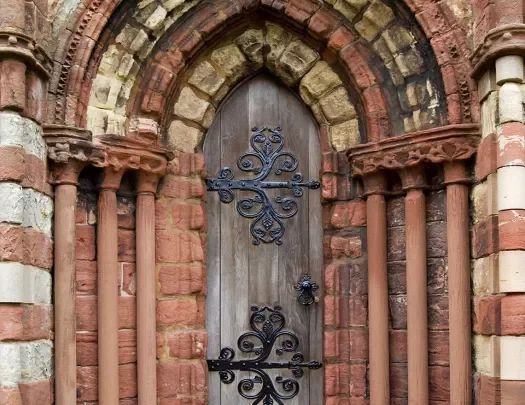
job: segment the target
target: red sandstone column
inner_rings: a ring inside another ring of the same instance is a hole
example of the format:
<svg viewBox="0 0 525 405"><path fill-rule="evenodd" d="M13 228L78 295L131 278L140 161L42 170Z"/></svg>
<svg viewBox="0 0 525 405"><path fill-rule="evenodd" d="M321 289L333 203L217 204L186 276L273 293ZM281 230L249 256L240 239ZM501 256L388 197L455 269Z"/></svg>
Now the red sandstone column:
<svg viewBox="0 0 525 405"><path fill-rule="evenodd" d="M54 292L55 342L55 405L67 405L76 403L76 304L75 298L76 285L75 262L76 240L76 208L78 175L85 164L70 159L66 165L61 165L61 170L56 179L55 196L55 215L54 220L55 234Z"/></svg>
<svg viewBox="0 0 525 405"><path fill-rule="evenodd" d="M445 165L445 181L447 185L447 227L448 261L449 309L450 372L450 385L451 405L468 405L472 404L471 369L471 324L470 301L471 288L470 283L469 237L468 187L465 181L467 177L464 163L456 161Z"/></svg>
<svg viewBox="0 0 525 405"><path fill-rule="evenodd" d="M123 171L116 172L109 166L105 171L98 202L97 243L98 281L98 359L99 381L99 405L117 405L119 401L119 369L118 346L118 248L117 225L117 205L116 192L120 185Z"/></svg>
<svg viewBox="0 0 525 405"><path fill-rule="evenodd" d="M369 331L370 405L389 405L390 401L389 386L389 317L387 270L387 243L386 202L383 194L386 189L386 182L382 174L376 173L365 177L365 189L367 196L367 233L368 255L368 295Z"/></svg>
<svg viewBox="0 0 525 405"><path fill-rule="evenodd" d="M403 189L408 191L405 200L406 248L407 309L408 377L408 391L409 405L428 405L428 345L427 282L426 231L426 207L425 196L422 188L425 184L424 175L420 166L405 169L401 174Z"/></svg>
<svg viewBox="0 0 525 405"><path fill-rule="evenodd" d="M137 205L136 246L137 264L137 338L138 388L138 405L153 405L157 403L156 360L156 296L155 247L155 194L158 181L158 175L141 171L139 175Z"/></svg>

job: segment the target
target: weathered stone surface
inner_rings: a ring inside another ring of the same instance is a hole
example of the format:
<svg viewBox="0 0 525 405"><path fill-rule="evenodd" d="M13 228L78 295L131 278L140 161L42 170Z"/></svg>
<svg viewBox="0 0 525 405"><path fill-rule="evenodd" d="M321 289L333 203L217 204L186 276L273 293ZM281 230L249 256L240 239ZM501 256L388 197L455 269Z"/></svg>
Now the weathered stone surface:
<svg viewBox="0 0 525 405"><path fill-rule="evenodd" d="M168 137L167 141L170 148L174 150L185 152L194 152L196 147L201 141L203 134L199 129L192 127L188 126L181 121L176 120L172 122L168 131Z"/></svg>
<svg viewBox="0 0 525 405"><path fill-rule="evenodd" d="M353 119L340 124L332 125L330 128L330 137L332 145L336 151L342 151L346 150L352 146L359 144L360 142L359 124L357 119Z"/></svg>
<svg viewBox="0 0 525 405"><path fill-rule="evenodd" d="M269 47L269 51L266 57L267 59L267 67L273 72L275 71L278 59L279 59L292 37L290 33L289 33L279 26L271 23L266 23L266 42Z"/></svg>
<svg viewBox="0 0 525 405"><path fill-rule="evenodd" d="M375 38L378 33L389 23L394 19L394 14L392 10L382 2L378 0L374 0L370 5L363 15L363 19L354 26L357 30L366 40L370 41Z"/></svg>
<svg viewBox="0 0 525 405"><path fill-rule="evenodd" d="M335 9L345 16L348 20L352 21L361 11L364 6L368 3L368 0L334 0L329 2L333 4Z"/></svg>
<svg viewBox="0 0 525 405"><path fill-rule="evenodd" d="M174 107L174 113L180 117L188 119L200 124L207 128L210 126L215 114L215 109L210 103L200 98L188 87L184 87L181 92L178 100Z"/></svg>
<svg viewBox="0 0 525 405"><path fill-rule="evenodd" d="M254 29L250 29L245 32L234 41L237 45L248 58L251 62L255 63L255 67L257 68L262 66L264 62L263 57L264 35L262 30Z"/></svg>
<svg viewBox="0 0 525 405"><path fill-rule="evenodd" d="M277 75L288 85L294 85L310 70L319 58L319 54L303 42L299 40L293 40L285 49L277 63L276 70Z"/></svg>
<svg viewBox="0 0 525 405"><path fill-rule="evenodd" d="M230 82L234 83L241 79L246 74L247 68L247 61L244 55L235 44L231 44L213 51L211 55L211 59L216 65L220 67L227 76Z"/></svg>
<svg viewBox="0 0 525 405"><path fill-rule="evenodd" d="M204 61L196 68L188 81L188 83L193 85L205 93L211 96L211 97L215 96L221 87L225 83L226 79L218 73L212 65L208 61Z"/></svg>
<svg viewBox="0 0 525 405"><path fill-rule="evenodd" d="M323 113L324 117L326 117L327 121L332 124L348 120L351 120L356 117L356 112L354 107L350 101L347 90L343 87L339 87L331 93L321 99L319 103Z"/></svg>
<svg viewBox="0 0 525 405"><path fill-rule="evenodd" d="M323 61L319 61L303 78L301 81L299 90L302 98L308 105L312 104L324 95L337 87L343 83L339 77L327 63Z"/></svg>

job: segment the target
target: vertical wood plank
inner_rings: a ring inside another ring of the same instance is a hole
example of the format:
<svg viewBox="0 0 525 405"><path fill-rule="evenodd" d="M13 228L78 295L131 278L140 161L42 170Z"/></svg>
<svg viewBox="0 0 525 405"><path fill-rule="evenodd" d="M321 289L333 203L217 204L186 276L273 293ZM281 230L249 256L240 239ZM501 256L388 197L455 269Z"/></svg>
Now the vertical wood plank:
<svg viewBox="0 0 525 405"><path fill-rule="evenodd" d="M251 241L249 237L249 221L238 214L236 207L239 196L237 192L235 201L230 204L221 203L221 328L221 347L234 347L236 352L236 360L250 357L238 350L236 346L238 337L245 332L249 324L250 311L249 290L249 252ZM221 165L235 168L238 156L247 150L249 137L248 105L249 99L248 87L242 86L231 97L228 101L227 108L223 109L221 116ZM238 404L244 403L237 390L237 384L243 377L236 371L236 382L232 384L221 384L221 399L223 405Z"/></svg>
<svg viewBox="0 0 525 405"><path fill-rule="evenodd" d="M302 197L293 197L291 190L283 190L279 193L284 197L292 197L297 201L298 211L295 217L285 220L286 230L283 242L279 249L279 263L281 291L281 302L288 321L287 328L293 331L298 335L300 344L298 350L305 355L305 361L310 359L309 334L309 319L311 311L315 311L314 306L306 307L297 302L298 291L294 288L304 273L310 274L308 253L309 243L309 190L305 189ZM303 174L305 181L308 177L309 167L309 129L310 125L309 114L304 105L287 89L280 87L279 98L279 113L285 144L284 151L288 151L294 154L298 160L299 165L296 171ZM300 405L309 403L310 386L309 371L305 370L304 376L298 380L300 387L299 393L293 400L289 401L290 405ZM281 373L285 377L293 378L293 374L288 370ZM287 180L291 179L291 173L286 173L280 176Z"/></svg>
<svg viewBox="0 0 525 405"><path fill-rule="evenodd" d="M221 348L221 319L220 315L221 301L221 244L220 231L221 217L220 212L221 208L221 204L218 193L208 193L207 200L207 227L208 231L207 238L207 296L206 329L208 333L208 344L207 355L209 359L215 359L219 357ZM221 117L222 113L219 111L216 116L214 123L209 129L204 148L205 159L209 176L214 177L218 175L221 165L220 147L221 143ZM220 405L221 382L218 373L210 373L209 378L209 398Z"/></svg>

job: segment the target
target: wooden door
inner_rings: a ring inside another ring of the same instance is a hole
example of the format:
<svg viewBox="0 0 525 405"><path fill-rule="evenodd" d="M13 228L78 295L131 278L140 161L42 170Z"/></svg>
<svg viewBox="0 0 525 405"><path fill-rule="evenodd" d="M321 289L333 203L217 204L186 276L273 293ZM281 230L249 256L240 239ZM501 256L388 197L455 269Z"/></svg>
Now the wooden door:
<svg viewBox="0 0 525 405"><path fill-rule="evenodd" d="M296 198L290 189L275 188L265 190L275 206L277 197L293 197L297 202L298 213L291 218L281 220L285 228L281 244L260 242L256 246L250 227L254 221L239 214L236 203L244 198L255 197L253 192L233 189L233 202L227 203L221 202L218 191L208 191L208 294L207 301L208 359L218 359L223 348L230 347L236 352L232 362L258 358L253 347L261 347L261 341L252 336L244 339L253 343L245 343L246 354L238 348L240 335L252 331L250 320L255 313L251 307L274 309L277 305L286 323L284 329L295 333L299 346L294 348L294 339L288 335L281 336L276 341L266 362L288 363L297 352L303 353L304 361L323 361L322 300L308 306L301 305L297 299L299 292L294 288L304 273L309 274L319 287L315 294L322 298L322 231L320 193L318 189L303 188L304 194ZM231 167L235 175L234 180L253 179L256 174L239 170L238 159L242 153L254 151L250 142L253 127L280 127L284 141L283 152L292 152L299 162L296 170L275 175L276 164L266 180L288 182L296 172L302 173L305 181L319 179L320 165L320 152L318 127L307 107L290 91L266 75L260 75L244 83L223 103L207 136L204 148L209 178L218 178L222 167ZM222 382L218 372L209 372L209 405L238 405L258 404L280 404L279 400L255 398L264 385L256 381L260 374L249 370L235 370L235 380L229 384ZM299 392L292 399L280 399L284 405L323 405L323 370L305 368L302 378L297 378L289 368L264 370L280 394L287 397L298 388ZM253 399L243 398L238 391L241 381L245 382L245 394ZM278 355L275 350L288 344L293 349ZM250 157L254 165L261 165L258 159ZM265 310L263 315L269 320L271 311ZM287 379L297 380L297 386L292 382L282 384ZM279 143L271 143L271 147L276 148ZM254 212L261 206L255 203ZM278 328L279 321L271 325ZM227 352L225 358L232 357Z"/></svg>

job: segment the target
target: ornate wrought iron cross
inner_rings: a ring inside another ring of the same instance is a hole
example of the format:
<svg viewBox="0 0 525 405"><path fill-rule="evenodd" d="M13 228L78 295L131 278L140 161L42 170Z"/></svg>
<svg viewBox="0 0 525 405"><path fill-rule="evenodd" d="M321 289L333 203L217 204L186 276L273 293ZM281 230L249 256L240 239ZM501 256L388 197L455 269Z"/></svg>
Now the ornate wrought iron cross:
<svg viewBox="0 0 525 405"><path fill-rule="evenodd" d="M320 185L319 181L312 180L304 183L302 174L298 172L293 174L290 181L265 181L273 169L276 175L280 175L284 172L294 172L298 166L298 159L294 154L282 151L284 144L284 138L281 133L281 127L272 128L252 128L252 135L250 141L253 151L244 153L239 156L237 163L238 168L243 171L254 173L255 177L242 180L234 180L234 170L229 167L222 167L218 179L206 179L208 191L218 191L221 202L230 203L234 200L233 190L241 190L255 192L254 196L241 199L237 203L237 211L241 216L253 219L250 229L253 239L253 244L258 245L260 242L282 244L282 238L286 229L282 220L293 217L298 212L298 202L294 198L278 196L275 201L282 211L277 210L264 189L278 188L291 189L294 196L300 198L303 194L303 187L310 189L317 189ZM254 158L260 163L254 163Z"/></svg>
<svg viewBox="0 0 525 405"><path fill-rule="evenodd" d="M209 371L218 372L223 383L230 384L235 380L234 370L253 372L256 376L240 380L238 387L238 393L244 398L254 401L252 405L260 404L269 405L277 404L284 405L282 401L294 398L299 392L300 388L297 380L290 378L276 377L275 379L282 387L284 394L276 389L270 377L264 370L269 369L291 369L293 374L297 378L301 378L304 373L304 368L313 369L320 369L323 363L316 361L305 362L302 353L296 352L288 362L266 362L278 338L284 339L275 351L277 355L281 355L285 352L295 352L299 345L299 340L296 334L287 330L283 330L285 326L285 318L281 311L281 307L277 306L273 308L252 306L252 314L250 318L251 332L244 333L239 337L237 345L242 353L253 353L256 357L247 360L233 361L236 351L230 347L222 348L219 359L207 361ZM250 393L257 385L261 384L258 393ZM257 345L251 339L257 340L261 345Z"/></svg>

